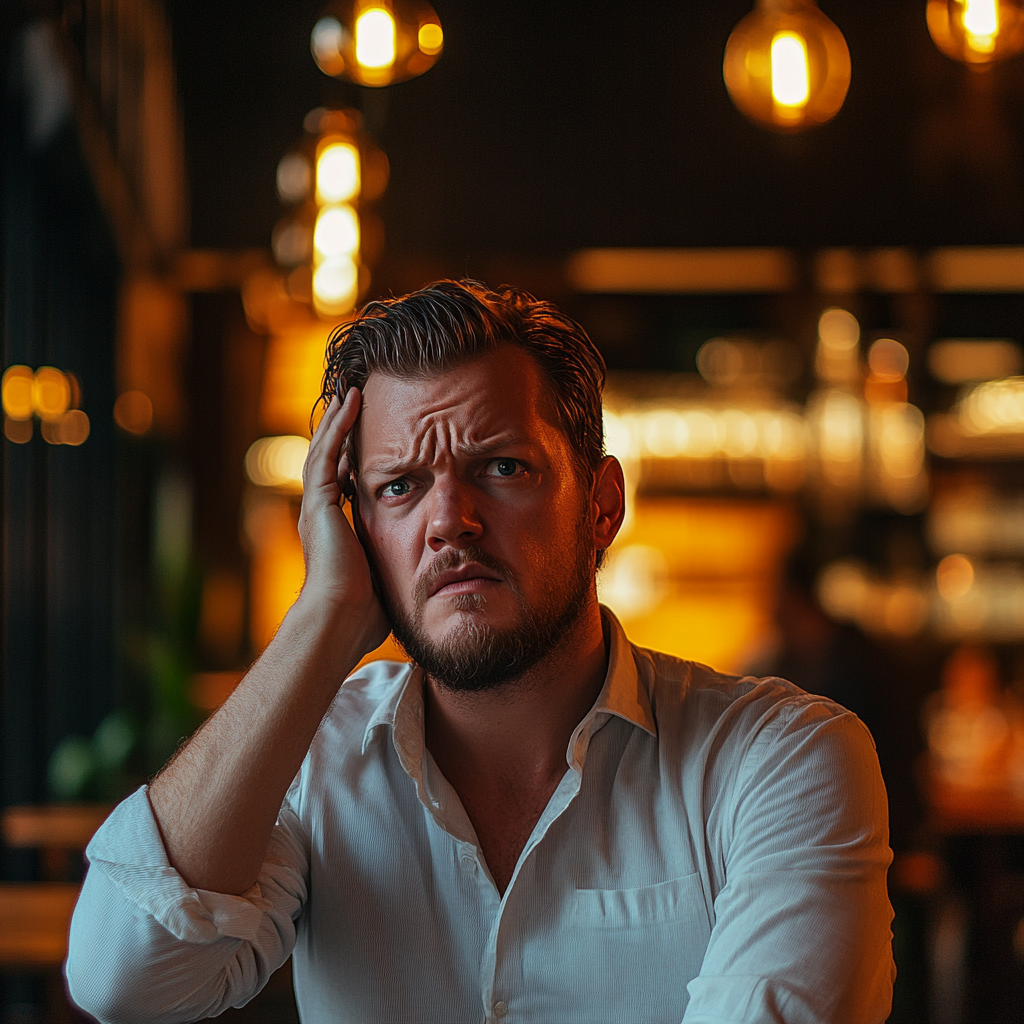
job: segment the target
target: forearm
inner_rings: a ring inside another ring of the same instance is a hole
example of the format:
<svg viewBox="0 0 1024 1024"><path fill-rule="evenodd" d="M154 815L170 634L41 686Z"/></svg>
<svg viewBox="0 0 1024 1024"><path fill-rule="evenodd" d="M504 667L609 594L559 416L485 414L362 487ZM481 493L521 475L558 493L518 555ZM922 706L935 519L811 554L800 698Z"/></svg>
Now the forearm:
<svg viewBox="0 0 1024 1024"><path fill-rule="evenodd" d="M362 637L345 635L345 629L328 629L324 609L311 597L300 597L285 619L274 640L222 708L197 733L153 782L148 794L172 865L192 887L230 894L241 894L255 884L281 803L338 688L359 659L364 646Z"/></svg>

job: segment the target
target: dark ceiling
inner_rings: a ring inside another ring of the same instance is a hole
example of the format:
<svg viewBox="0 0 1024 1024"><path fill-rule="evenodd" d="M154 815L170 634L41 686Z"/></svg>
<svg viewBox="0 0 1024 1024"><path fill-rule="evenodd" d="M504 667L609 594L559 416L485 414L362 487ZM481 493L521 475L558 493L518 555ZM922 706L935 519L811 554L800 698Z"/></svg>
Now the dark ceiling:
<svg viewBox="0 0 1024 1024"><path fill-rule="evenodd" d="M324 77L310 58L308 34L324 6L321 1L169 0L191 179L194 246L265 246L281 210L274 192L275 163L299 136L305 112L318 105L358 106L391 162L392 182L378 209L386 223L388 256L463 261L483 255L554 256L582 246L969 244L1024 243L1024 57L977 74L939 54L927 34L923 0L822 0L821 7L843 31L851 51L853 78L846 104L832 123L799 137L772 136L748 123L731 104L721 78L722 53L731 28L753 7L753 0L695 0L637 3L436 0L445 33L445 53L435 68L419 79L385 90L360 90Z"/></svg>

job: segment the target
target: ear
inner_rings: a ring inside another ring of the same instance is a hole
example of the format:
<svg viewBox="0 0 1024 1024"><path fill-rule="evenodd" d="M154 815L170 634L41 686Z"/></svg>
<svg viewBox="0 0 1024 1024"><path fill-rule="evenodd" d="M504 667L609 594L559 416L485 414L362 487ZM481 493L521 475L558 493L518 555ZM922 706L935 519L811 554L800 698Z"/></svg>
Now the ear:
<svg viewBox="0 0 1024 1024"><path fill-rule="evenodd" d="M607 549L615 538L622 524L625 513L625 487L623 471L619 461L613 456L607 456L594 472L593 507L596 516L594 526L594 542L597 550Z"/></svg>

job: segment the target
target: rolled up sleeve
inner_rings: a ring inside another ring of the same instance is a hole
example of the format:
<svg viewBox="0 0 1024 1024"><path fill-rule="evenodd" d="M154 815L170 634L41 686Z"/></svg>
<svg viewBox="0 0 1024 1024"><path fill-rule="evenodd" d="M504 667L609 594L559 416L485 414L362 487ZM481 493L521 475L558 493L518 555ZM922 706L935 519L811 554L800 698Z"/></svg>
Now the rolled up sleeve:
<svg viewBox="0 0 1024 1024"><path fill-rule="evenodd" d="M715 922L700 974L689 985L690 998L684 1024L777 1024L880 1024L888 1016L895 972L891 950L891 911L886 888L886 871L890 861L886 797L871 736L856 717L829 703L812 699L784 708L758 732L736 777L732 812L723 828L725 884L714 901Z"/></svg>
<svg viewBox="0 0 1024 1024"><path fill-rule="evenodd" d="M66 973L71 996L78 1005L105 1024L172 1024L204 1018L249 1001L289 956L295 942L295 923L307 896L308 846L297 817L286 799L278 819L256 885L239 897L189 887L169 862L144 786L118 806L86 849L89 870L72 920Z"/></svg>

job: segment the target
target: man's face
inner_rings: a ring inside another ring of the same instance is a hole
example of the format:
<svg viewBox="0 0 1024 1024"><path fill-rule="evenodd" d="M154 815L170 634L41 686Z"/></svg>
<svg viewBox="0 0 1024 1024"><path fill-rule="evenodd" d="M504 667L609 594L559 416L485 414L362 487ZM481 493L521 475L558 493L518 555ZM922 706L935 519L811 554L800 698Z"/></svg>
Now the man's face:
<svg viewBox="0 0 1024 1024"><path fill-rule="evenodd" d="M565 635L594 596L594 528L591 501L574 468L569 444L557 423L553 403L535 363L523 350L509 346L486 354L452 370L427 379L402 379L374 373L365 384L359 431L358 503L368 548L394 633L411 656L439 681L455 689L484 690L514 679L546 655Z"/></svg>

